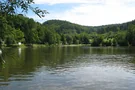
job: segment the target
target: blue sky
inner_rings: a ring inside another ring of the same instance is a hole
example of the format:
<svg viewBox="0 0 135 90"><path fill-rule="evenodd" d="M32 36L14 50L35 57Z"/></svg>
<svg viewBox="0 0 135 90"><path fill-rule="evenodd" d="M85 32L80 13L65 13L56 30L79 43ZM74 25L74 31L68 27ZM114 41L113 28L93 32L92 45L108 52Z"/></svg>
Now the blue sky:
<svg viewBox="0 0 135 90"><path fill-rule="evenodd" d="M41 23L45 21L54 19L70 21L70 22L78 24L92 26L96 26L110 24L121 23L133 20L135 19L135 0L34 0L35 2L34 6L37 6L48 11L51 14L47 14L45 18L40 19L39 17L34 14L30 12L29 12L27 16L34 19L36 21L41 22Z"/></svg>

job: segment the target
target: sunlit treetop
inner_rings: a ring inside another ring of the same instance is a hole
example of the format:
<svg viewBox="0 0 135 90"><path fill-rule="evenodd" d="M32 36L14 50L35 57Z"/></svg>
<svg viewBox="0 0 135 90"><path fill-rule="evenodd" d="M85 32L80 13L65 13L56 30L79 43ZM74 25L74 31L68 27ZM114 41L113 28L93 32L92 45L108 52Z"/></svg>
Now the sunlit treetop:
<svg viewBox="0 0 135 90"><path fill-rule="evenodd" d="M21 14L17 12L19 11L18 10L22 12L20 13L27 13L29 9L30 10L31 10L41 18L46 16L44 15L49 13L45 10L41 10L40 8L36 7L32 7L32 4L34 4L34 1L32 0L0 0L0 15L6 15L10 14L14 15L17 14Z"/></svg>

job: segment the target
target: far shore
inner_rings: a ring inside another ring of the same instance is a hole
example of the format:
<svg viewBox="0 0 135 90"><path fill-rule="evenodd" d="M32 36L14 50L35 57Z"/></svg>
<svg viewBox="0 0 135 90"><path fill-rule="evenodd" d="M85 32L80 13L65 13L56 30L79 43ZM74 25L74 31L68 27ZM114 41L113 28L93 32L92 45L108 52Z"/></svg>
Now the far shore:
<svg viewBox="0 0 135 90"><path fill-rule="evenodd" d="M67 45L62 45L62 44L61 45L48 45L48 44L46 45L46 44L21 44L21 45L18 45L18 44L8 45L8 46L6 45L2 45L1 48L16 48L17 47L18 48L19 47L19 48L27 48L27 47L31 47L31 48L38 48L38 47L77 47L77 46L90 46L90 47L132 47L132 46L91 46L91 44L69 44L69 45L68 44ZM133 47L134 47L134 46Z"/></svg>
<svg viewBox="0 0 135 90"><path fill-rule="evenodd" d="M81 46L92 46L89 44L77 44L63 45L53 45L39 44L25 44L17 45L19 44L15 44L11 45L3 45L0 47L7 47L5 48L16 47L20 47L24 48L29 47L68 47Z"/></svg>

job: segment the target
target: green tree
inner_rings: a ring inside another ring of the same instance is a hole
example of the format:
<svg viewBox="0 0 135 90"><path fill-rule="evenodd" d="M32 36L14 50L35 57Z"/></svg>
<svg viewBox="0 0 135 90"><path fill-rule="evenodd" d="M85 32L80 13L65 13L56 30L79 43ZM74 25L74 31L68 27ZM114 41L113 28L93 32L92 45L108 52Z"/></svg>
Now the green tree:
<svg viewBox="0 0 135 90"><path fill-rule="evenodd" d="M85 44L89 44L90 43L89 39L89 35L85 33L81 33L80 36L80 43Z"/></svg>
<svg viewBox="0 0 135 90"><path fill-rule="evenodd" d="M49 30L47 30L46 29L45 34L44 42L50 44L48 45L55 44L56 44L57 40L56 35L56 33Z"/></svg>
<svg viewBox="0 0 135 90"><path fill-rule="evenodd" d="M66 40L66 36L63 34L61 34L61 38L62 44L66 44L67 43Z"/></svg>
<svg viewBox="0 0 135 90"><path fill-rule="evenodd" d="M79 35L74 35L73 38L73 44L79 44Z"/></svg>
<svg viewBox="0 0 135 90"><path fill-rule="evenodd" d="M98 35L97 36L93 38L93 42L90 44L93 46L100 46L100 44L101 44L103 40L102 36Z"/></svg>
<svg viewBox="0 0 135 90"><path fill-rule="evenodd" d="M2 40L4 40L7 29L7 21L5 17L0 16L0 40L1 38L0 42Z"/></svg>
<svg viewBox="0 0 135 90"><path fill-rule="evenodd" d="M120 31L122 32L117 32L116 37L115 38L118 45L123 46L128 46L128 41L126 39L126 33L128 32Z"/></svg>
<svg viewBox="0 0 135 90"><path fill-rule="evenodd" d="M12 32L14 36L15 40L17 43L20 42L24 42L24 34L19 28L18 30L14 29Z"/></svg>
<svg viewBox="0 0 135 90"><path fill-rule="evenodd" d="M26 43L27 43L31 44L35 42L36 39L34 38L37 38L38 35L37 36L36 33L38 34L38 33L36 30L36 25L33 19L28 19L28 20L25 26L24 27L24 32Z"/></svg>
<svg viewBox="0 0 135 90"><path fill-rule="evenodd" d="M29 9L30 10L31 10L40 17L40 18L45 16L45 14L49 13L45 10L42 10L37 7L32 7L32 4L34 4L34 0L0 0L0 15L3 15L1 16L6 15L11 14L9 15L13 14L12 15L19 13L16 11L21 10L23 12L27 13Z"/></svg>
<svg viewBox="0 0 135 90"><path fill-rule="evenodd" d="M66 35L66 40L68 45L69 43L69 45L73 43L73 39L71 35Z"/></svg>
<svg viewBox="0 0 135 90"><path fill-rule="evenodd" d="M128 42L130 43L128 44L135 46L135 25L130 25L128 29L126 37Z"/></svg>
<svg viewBox="0 0 135 90"><path fill-rule="evenodd" d="M40 24L38 22L37 25L37 29L39 40L38 44L39 43L40 44L44 44L44 40L46 28Z"/></svg>

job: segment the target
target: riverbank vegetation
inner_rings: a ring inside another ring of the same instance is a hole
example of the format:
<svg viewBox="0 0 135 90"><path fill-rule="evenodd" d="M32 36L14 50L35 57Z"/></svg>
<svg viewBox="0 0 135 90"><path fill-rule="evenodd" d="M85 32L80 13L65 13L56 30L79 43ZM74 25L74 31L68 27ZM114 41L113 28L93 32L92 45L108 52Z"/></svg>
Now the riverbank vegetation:
<svg viewBox="0 0 135 90"><path fill-rule="evenodd" d="M135 46L135 22L133 19L133 21L121 24L116 24L100 26L84 26L68 22L68 21L55 20L51 20L47 21L42 24L39 23L34 21L33 19L26 17L25 17L22 15L7 15L5 16L0 16L0 44L3 45L9 46L14 44L18 44L18 42L29 45L37 44L50 45L62 45L81 44L89 44L92 46Z"/></svg>

